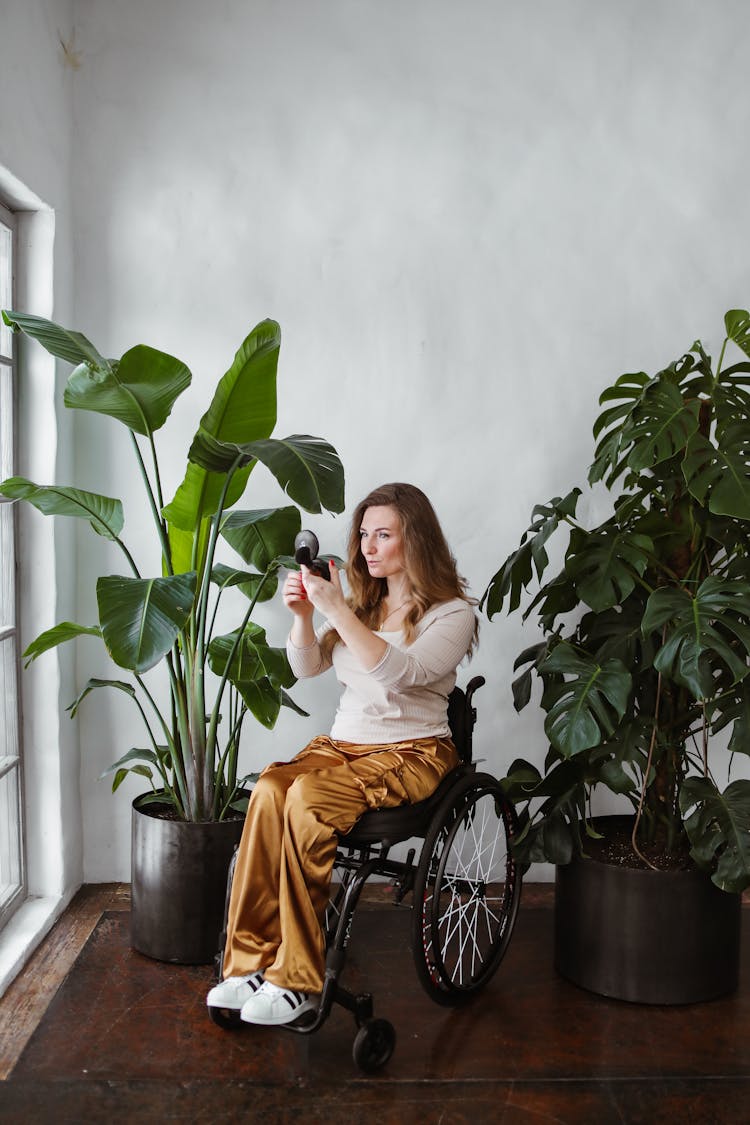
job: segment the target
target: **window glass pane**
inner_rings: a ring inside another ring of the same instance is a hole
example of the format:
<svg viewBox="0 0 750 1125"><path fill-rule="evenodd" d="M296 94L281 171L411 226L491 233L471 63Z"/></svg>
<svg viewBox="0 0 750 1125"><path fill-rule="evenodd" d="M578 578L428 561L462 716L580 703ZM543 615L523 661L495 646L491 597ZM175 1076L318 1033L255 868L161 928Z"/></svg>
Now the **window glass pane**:
<svg viewBox="0 0 750 1125"><path fill-rule="evenodd" d="M16 766L0 778L0 915L22 888L22 872L20 846L21 833L20 829L19 788L18 768Z"/></svg>
<svg viewBox="0 0 750 1125"><path fill-rule="evenodd" d="M11 504L0 504L0 559L2 563L0 567L0 634L6 627L15 625L14 569L12 565L13 553L13 510ZM12 561L10 565L5 565L6 558Z"/></svg>
<svg viewBox="0 0 750 1125"><path fill-rule="evenodd" d="M12 440L13 426L13 400L12 369L0 363L0 481L13 474L13 444Z"/></svg>
<svg viewBox="0 0 750 1125"><path fill-rule="evenodd" d="M9 757L15 758L18 754L18 720L15 647L15 635L11 635L0 641L0 762Z"/></svg>
<svg viewBox="0 0 750 1125"><path fill-rule="evenodd" d="M12 308L12 278L13 274L11 252L12 254L12 232L5 224L0 221L0 309ZM9 358L12 354L12 332L0 319L0 354Z"/></svg>

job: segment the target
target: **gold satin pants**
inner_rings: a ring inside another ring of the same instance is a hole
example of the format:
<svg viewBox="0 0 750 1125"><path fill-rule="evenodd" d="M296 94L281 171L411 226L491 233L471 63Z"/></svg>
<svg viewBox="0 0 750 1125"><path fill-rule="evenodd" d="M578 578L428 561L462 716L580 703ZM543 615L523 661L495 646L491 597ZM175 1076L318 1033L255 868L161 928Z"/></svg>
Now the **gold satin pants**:
<svg viewBox="0 0 750 1125"><path fill-rule="evenodd" d="M377 746L341 742L319 735L289 763L273 763L262 772L251 794L232 884L224 962L224 977L239 976L264 968L267 979L278 986L316 993L322 990L325 950L322 928L339 834L348 832L366 810L414 803L431 795L445 774L458 764L458 757L451 739L435 737Z"/></svg>

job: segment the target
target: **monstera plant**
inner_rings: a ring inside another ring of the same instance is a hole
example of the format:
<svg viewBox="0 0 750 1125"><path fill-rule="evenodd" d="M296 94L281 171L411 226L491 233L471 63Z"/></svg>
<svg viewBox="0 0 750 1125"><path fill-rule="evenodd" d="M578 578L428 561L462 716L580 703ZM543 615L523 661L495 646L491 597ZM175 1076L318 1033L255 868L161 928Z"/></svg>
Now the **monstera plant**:
<svg viewBox="0 0 750 1125"><path fill-rule="evenodd" d="M514 761L504 784L522 811L516 849L522 863L545 860L562 865L584 850L595 831L591 817L591 794L602 788L629 799L633 814L632 851L647 867L666 867L688 854L724 890L736 892L750 885L750 780L731 777L732 766L750 754L750 361L750 315L739 309L725 315L725 336L715 364L699 340L683 356L653 376L641 372L622 376L599 397L604 409L594 425L595 453L587 481L614 493L611 515L596 527L586 527L576 517L580 488L534 508L530 527L490 583L483 600L487 615L517 610L529 589L523 616L538 618L544 639L519 654L513 690L516 709L529 703L534 679L540 680L548 749L542 771L530 761ZM562 568L549 579L547 545L552 534L567 534ZM729 764L720 777L714 737L723 731L718 761Z"/></svg>
<svg viewBox="0 0 750 1125"><path fill-rule="evenodd" d="M262 628L251 620L256 605L275 594L278 568L289 559L302 518L296 505L254 511L235 508L257 463L265 464L292 501L308 512L343 511L344 472L335 450L321 438L298 434L282 439L271 438L276 421L276 382L281 330L276 322L265 319L248 334L218 385L190 446L184 478L173 497L165 503L156 439L178 397L191 383L191 373L182 361L145 345L136 345L117 359L106 359L84 335L34 316L4 310L4 323L39 342L51 355L75 365L64 394L65 406L109 416L127 428L150 512L161 564L158 574L144 573L123 537L123 505L118 499L73 487L39 484L17 476L1 482L0 492L9 499L26 501L45 514L87 519L96 534L113 542L122 554L128 574L100 576L96 584L99 622L88 626L64 621L35 638L24 654L29 662L61 643L87 634L102 640L113 662L129 674L127 679L95 678L86 684L70 708L73 715L90 692L104 688L126 693L140 713L146 745L132 748L110 768L115 790L130 771L146 778L152 790L139 803L167 801L179 821L219 821L242 804L238 759L243 722L249 713L267 728L273 728L282 705L298 709L286 691L294 682L283 650L270 645ZM241 592L236 627L219 633L223 599L230 588ZM168 703L162 706L148 672L163 668L169 686ZM222 542L237 554L233 561L219 561L218 549Z"/></svg>

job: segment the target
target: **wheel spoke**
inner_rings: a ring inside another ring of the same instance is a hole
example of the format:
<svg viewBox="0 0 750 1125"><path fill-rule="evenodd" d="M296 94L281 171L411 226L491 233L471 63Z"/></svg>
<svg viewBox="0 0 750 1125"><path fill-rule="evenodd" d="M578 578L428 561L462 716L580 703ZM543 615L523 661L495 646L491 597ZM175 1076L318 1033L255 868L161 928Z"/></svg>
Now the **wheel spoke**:
<svg viewBox="0 0 750 1125"><path fill-rule="evenodd" d="M426 959L431 987L462 993L473 990L494 971L499 958L496 954L508 930L508 908L513 898L513 874L508 852L508 834L503 802L494 784L470 794L461 810L454 812L434 840L421 907L421 948Z"/></svg>

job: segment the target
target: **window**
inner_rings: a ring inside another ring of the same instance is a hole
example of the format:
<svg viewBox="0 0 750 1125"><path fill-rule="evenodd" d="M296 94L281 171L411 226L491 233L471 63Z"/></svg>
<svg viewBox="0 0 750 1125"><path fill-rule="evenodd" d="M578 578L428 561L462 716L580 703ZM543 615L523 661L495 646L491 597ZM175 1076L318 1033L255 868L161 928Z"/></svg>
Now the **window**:
<svg viewBox="0 0 750 1125"><path fill-rule="evenodd" d="M25 896L25 873L23 841L21 754L19 731L17 604L15 588L15 513L12 505L0 496L0 928ZM14 345L12 332L0 322L0 480L14 475L15 412ZM14 306L14 266L16 229L13 215L0 205L0 309Z"/></svg>

